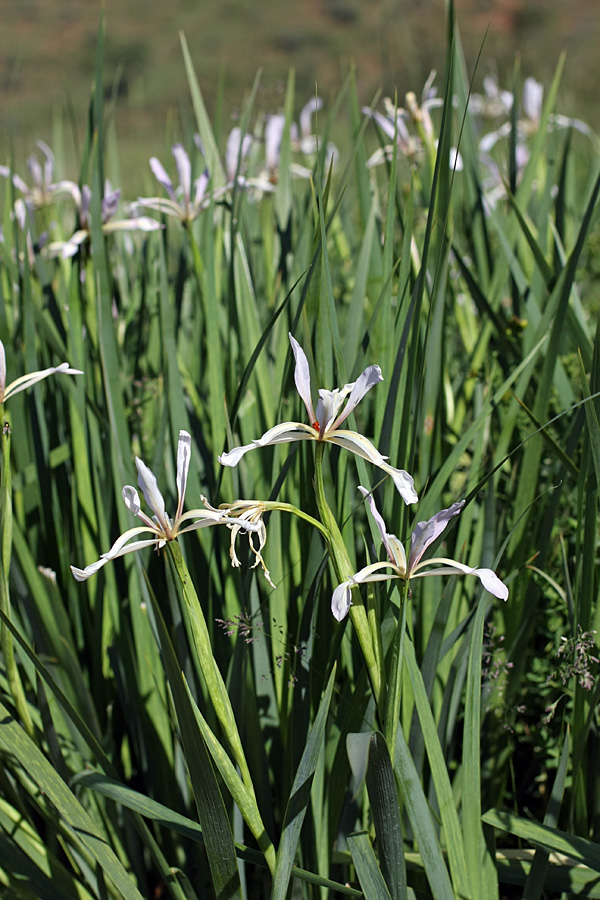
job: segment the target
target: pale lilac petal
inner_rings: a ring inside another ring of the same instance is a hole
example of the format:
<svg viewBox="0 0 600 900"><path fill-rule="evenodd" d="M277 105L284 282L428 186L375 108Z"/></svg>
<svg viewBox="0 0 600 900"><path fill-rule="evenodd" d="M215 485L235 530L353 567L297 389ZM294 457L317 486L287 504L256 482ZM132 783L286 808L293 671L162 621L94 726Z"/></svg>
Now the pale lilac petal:
<svg viewBox="0 0 600 900"><path fill-rule="evenodd" d="M32 180L36 187L40 189L43 188L43 177L42 168L35 154L31 154L26 161L26 165L31 176Z"/></svg>
<svg viewBox="0 0 600 900"><path fill-rule="evenodd" d="M378 365L371 365L365 369L353 385L349 398L344 410L333 424L332 428L335 429L345 420L372 387L383 380L381 370Z"/></svg>
<svg viewBox="0 0 600 900"><path fill-rule="evenodd" d="M53 248L60 248L60 254L64 260L75 256L82 244L89 240L90 235L87 229L81 229L74 233L69 240L61 244L55 244L49 245Z"/></svg>
<svg viewBox="0 0 600 900"><path fill-rule="evenodd" d="M332 597L332 613L339 622L347 615L351 604L351 587L363 583L370 583L393 580L403 578L403 574L398 570L396 566L387 562L381 562L368 565L353 576L347 581L339 585L334 591ZM382 570L391 568L393 572L385 574Z"/></svg>
<svg viewBox="0 0 600 900"><path fill-rule="evenodd" d="M470 575L474 575L479 578L484 588L490 593L502 600L506 601L509 593L506 586L490 568L484 568L470 567L457 561L443 558L438 558L425 561L420 565L424 566L433 563L445 563L443 567L427 571L421 571L411 574L410 578L440 575L452 575L457 573Z"/></svg>
<svg viewBox="0 0 600 900"><path fill-rule="evenodd" d="M138 473L138 484L143 494L148 506L157 518L161 526L169 522L166 514L164 498L158 487L157 479L147 465L137 456L135 462Z"/></svg>
<svg viewBox="0 0 600 900"><path fill-rule="evenodd" d="M231 467L236 466L242 457L249 451L257 448L275 444L307 440L318 440L318 434L312 427L303 423L287 422L274 426L259 438L246 445L235 448L218 457L218 461L223 465Z"/></svg>
<svg viewBox="0 0 600 900"><path fill-rule="evenodd" d="M171 179L160 161L155 157L151 157L149 162L151 170L158 181L164 187L172 201L176 202L176 197Z"/></svg>
<svg viewBox="0 0 600 900"><path fill-rule="evenodd" d="M52 181L54 165L54 155L50 147L43 141L37 141L37 145L45 157L44 168L44 180L46 187L50 186Z"/></svg>
<svg viewBox="0 0 600 900"><path fill-rule="evenodd" d="M70 566L71 571L76 581L83 582L93 575L100 569L110 561L102 558L97 561L89 565L83 569L78 568L74 566Z"/></svg>
<svg viewBox="0 0 600 900"><path fill-rule="evenodd" d="M131 538L148 531L148 529L142 526L130 529L120 536L107 553L101 555L99 560L82 569L72 566L70 568L76 580L81 581L85 580L94 574L108 562L116 558L149 546L156 545L157 541L156 538L141 541L137 541L127 545L127 543Z"/></svg>
<svg viewBox="0 0 600 900"><path fill-rule="evenodd" d="M344 582L335 589L332 596L331 607L334 618L339 622L345 618L349 611L351 604L351 591L349 582Z"/></svg>
<svg viewBox="0 0 600 900"><path fill-rule="evenodd" d="M385 459L365 437L355 432L342 430L326 436L325 440L340 446L371 462L390 475L396 488L407 505L418 502L418 496L414 487L414 480L406 471L395 468L387 463Z"/></svg>
<svg viewBox="0 0 600 900"><path fill-rule="evenodd" d="M184 430L180 430L179 435L177 458L177 474L176 479L178 495L178 505L175 520L179 521L182 515L191 455L191 437L189 433Z"/></svg>
<svg viewBox="0 0 600 900"><path fill-rule="evenodd" d="M399 569L395 564L385 561L370 564L362 569L351 578L350 583L354 584L371 583L398 579L404 578L404 572ZM392 569L391 573L382 571Z"/></svg>
<svg viewBox="0 0 600 900"><path fill-rule="evenodd" d="M135 204L136 208L141 208L154 210L160 213L182 220L186 219L186 213L181 205L176 200L154 197L152 198L138 198Z"/></svg>
<svg viewBox="0 0 600 900"><path fill-rule="evenodd" d="M51 186L54 193L68 193L73 199L78 209L81 205L81 193L78 185L71 181L67 180L62 180Z"/></svg>
<svg viewBox="0 0 600 900"><path fill-rule="evenodd" d="M311 119L312 115L323 107L323 102L321 98L315 95L302 109L299 116L300 130L303 138L308 138L311 134Z"/></svg>
<svg viewBox="0 0 600 900"><path fill-rule="evenodd" d="M150 217L142 216L121 220L111 221L103 224L103 234L109 234L131 231L151 232L163 229L163 225Z"/></svg>
<svg viewBox="0 0 600 900"><path fill-rule="evenodd" d="M511 123L504 123L500 128L485 135L481 139L479 143L479 148L482 153L489 153L495 144L501 139L510 134L511 128Z"/></svg>
<svg viewBox="0 0 600 900"><path fill-rule="evenodd" d="M317 421L315 415L311 396L310 373L308 361L304 351L294 337L289 332L289 338L295 360L295 367L294 378L297 390L304 403L309 419L310 426Z"/></svg>
<svg viewBox="0 0 600 900"><path fill-rule="evenodd" d="M386 525L382 517L377 508L374 497L366 488L359 486L359 490L369 503L371 513L377 525L390 562L398 568L401 573L406 573L406 558L404 548L402 544L396 536L387 532Z"/></svg>
<svg viewBox="0 0 600 900"><path fill-rule="evenodd" d="M267 120L264 133L265 141L265 155L267 167L270 173L275 172L279 166L281 151L281 146L285 124L285 116L281 115L270 115Z"/></svg>
<svg viewBox="0 0 600 900"><path fill-rule="evenodd" d="M189 206L191 195L191 163L189 157L182 144L177 143L172 146L172 153L175 160L178 176L185 200L185 204Z"/></svg>
<svg viewBox="0 0 600 900"><path fill-rule="evenodd" d="M66 374L79 375L84 373L80 370L72 369L66 361L58 366L45 369L23 375L13 381L6 389L4 396L5 401L12 395L24 390L53 374Z"/></svg>
<svg viewBox="0 0 600 900"><path fill-rule="evenodd" d="M206 168L203 173L194 181L194 207L197 212L200 208L205 195L209 179L209 172Z"/></svg>
<svg viewBox="0 0 600 900"><path fill-rule="evenodd" d="M115 190L108 192L102 200L101 209L101 216L103 224L105 223L114 216L117 210L121 194L121 189L115 189Z"/></svg>
<svg viewBox="0 0 600 900"><path fill-rule="evenodd" d="M122 496L126 506L132 514L140 519L145 524L145 530L150 530L159 534L160 528L141 508L138 491L133 486L127 485L122 488Z"/></svg>
<svg viewBox="0 0 600 900"><path fill-rule="evenodd" d="M0 339L0 403L3 403L5 398L6 376L6 359L4 346L2 341Z"/></svg>
<svg viewBox="0 0 600 900"><path fill-rule="evenodd" d="M141 510L141 505L139 495L137 489L130 485L125 485L122 490L122 497L128 509L134 516L138 516Z"/></svg>
<svg viewBox="0 0 600 900"><path fill-rule="evenodd" d="M23 199L19 198L15 201L14 207L15 217L21 230L25 230L27 222L27 215L28 207L26 202Z"/></svg>
<svg viewBox="0 0 600 900"><path fill-rule="evenodd" d="M240 128L236 126L231 131L229 135L226 148L225 161L228 180L233 181L238 167L245 158L249 150L252 143L252 135L245 133L242 140L242 133Z"/></svg>
<svg viewBox="0 0 600 900"><path fill-rule="evenodd" d="M12 178L13 185L20 191L27 196L30 192L29 186L25 183L21 177L15 174Z"/></svg>
<svg viewBox="0 0 600 900"><path fill-rule="evenodd" d="M83 185L81 189L81 198L79 212L81 222L86 224L89 220L89 216L91 199L91 192L88 185Z"/></svg>
<svg viewBox="0 0 600 900"><path fill-rule="evenodd" d="M363 114L375 120L380 127L389 138L393 139L396 132L393 122L377 111L367 107L363 107L362 110Z"/></svg>
<svg viewBox="0 0 600 900"><path fill-rule="evenodd" d="M412 535L409 562L409 572L411 572L420 561L425 551L445 529L450 521L454 516L458 515L464 506L464 501L459 501L452 504L450 508L440 511L427 521L418 523L415 528Z"/></svg>
<svg viewBox="0 0 600 900"><path fill-rule="evenodd" d="M354 387L354 383L346 385L340 389L329 390L325 389L319 389L319 399L316 410L316 421L320 424L319 432L322 439L326 434L335 430L335 421L342 406Z"/></svg>
<svg viewBox="0 0 600 900"><path fill-rule="evenodd" d="M532 76L525 79L523 90L523 109L527 118L536 123L541 117L543 102L543 85L537 81Z"/></svg>
<svg viewBox="0 0 600 900"><path fill-rule="evenodd" d="M260 533L264 528L262 521L255 522L237 517L232 517L228 516L225 510L210 508L212 509L197 509L186 512L178 519L177 535L190 531L213 525L227 525L241 529L246 532ZM195 521L183 528L179 527L181 523L194 518Z"/></svg>

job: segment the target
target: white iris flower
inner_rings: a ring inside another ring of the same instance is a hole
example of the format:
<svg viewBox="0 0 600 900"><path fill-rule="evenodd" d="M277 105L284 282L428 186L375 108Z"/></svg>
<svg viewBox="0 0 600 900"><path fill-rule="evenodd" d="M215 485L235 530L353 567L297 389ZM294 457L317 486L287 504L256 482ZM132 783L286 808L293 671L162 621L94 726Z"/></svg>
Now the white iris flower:
<svg viewBox="0 0 600 900"><path fill-rule="evenodd" d="M399 579L408 582L411 578L438 575L469 574L478 577L486 590L498 598L504 600L508 599L508 589L493 571L488 568L470 567L455 560L442 557L429 559L422 561L422 557L426 550L443 532L452 518L460 513L464 505L464 501L455 502L450 508L440 511L427 521L418 523L412 534L409 558L407 562L404 546L396 536L387 532L385 523L376 506L374 498L362 485L359 489L369 502L371 512L380 533L389 560L368 565L334 590L332 597L332 613L339 622L347 615L351 604L351 588L358 584ZM438 563L440 566L428 571L422 571L423 567Z"/></svg>
<svg viewBox="0 0 600 900"><path fill-rule="evenodd" d="M121 493L128 509L142 521L142 525L129 529L118 538L108 552L102 554L99 560L82 569L70 566L76 581L84 581L99 570L108 562L124 555L152 546L158 550L181 534L213 525L230 524L248 531L260 531L261 523L231 519L222 510L195 509L184 513L183 509L191 452L191 435L182 429L179 434L176 481L178 494L177 510L173 521L166 512L164 500L155 476L142 460L136 457L135 463L138 473L138 483L152 516L142 511L138 492L132 485L126 485ZM131 540L149 532L152 537L142 540Z"/></svg>
<svg viewBox="0 0 600 900"><path fill-rule="evenodd" d="M4 346L0 340L0 407L13 395L28 388L39 381L57 373L76 375L80 375L84 373L80 370L74 369L70 367L68 362L61 363L59 366L49 368L22 375L6 386L6 360Z"/></svg>
<svg viewBox="0 0 600 900"><path fill-rule="evenodd" d="M306 355L291 333L289 337L295 359L295 381L297 390L306 407L309 423L287 422L274 426L259 438L246 445L235 448L219 457L219 461L226 466L235 467L246 452L253 449L280 443L308 440L328 442L342 447L369 461L390 475L396 487L406 504L416 503L418 499L412 478L406 471L392 467L367 438L353 431L342 429L342 424L370 389L383 379L379 366L373 365L366 368L356 381L338 389L330 390L320 389L316 412L312 405L309 367Z"/></svg>

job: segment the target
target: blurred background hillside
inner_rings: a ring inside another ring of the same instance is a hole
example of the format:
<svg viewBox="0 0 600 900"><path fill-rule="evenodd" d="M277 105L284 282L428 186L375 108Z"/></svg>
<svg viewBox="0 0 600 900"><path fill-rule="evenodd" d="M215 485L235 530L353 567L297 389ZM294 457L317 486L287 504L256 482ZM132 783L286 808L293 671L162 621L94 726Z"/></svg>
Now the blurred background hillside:
<svg viewBox="0 0 600 900"><path fill-rule="evenodd" d="M258 102L259 108L273 111L280 105L289 67L295 68L298 107L317 90L325 98L338 90L352 62L356 67L361 101L368 104L378 90L402 100L407 90L419 92L431 68L444 68L445 0L297 0L294 4L271 0L173 0L168 4L154 0L106 0L106 95L113 98L122 176L130 180L131 192L142 188L149 155L165 155L165 142L180 137L191 108L178 33L184 31L211 115L221 109L221 129L226 134L259 68L263 69ZM67 123L64 152L68 160L76 155L76 132L81 139L94 71L101 4L85 0L0 0L0 52L2 83L0 106L0 162L7 162L13 153L18 170L37 139L57 140L56 121ZM600 126L596 89L600 74L600 2L591 0L456 0L457 18L470 71L485 40L474 86L479 90L484 75L495 70L502 86L510 87L515 58L519 54L522 76L532 75L548 85L563 49L568 53L557 110L586 119L597 130Z"/></svg>

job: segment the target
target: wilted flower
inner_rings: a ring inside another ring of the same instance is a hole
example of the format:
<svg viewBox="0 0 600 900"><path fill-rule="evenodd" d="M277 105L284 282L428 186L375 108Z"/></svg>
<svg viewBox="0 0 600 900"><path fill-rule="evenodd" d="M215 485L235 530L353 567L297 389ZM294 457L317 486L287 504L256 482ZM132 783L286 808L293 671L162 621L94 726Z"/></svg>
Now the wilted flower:
<svg viewBox="0 0 600 900"><path fill-rule="evenodd" d="M373 445L362 435L353 431L343 430L339 428L370 389L383 379L379 365L368 366L355 382L346 385L341 389L328 390L320 389L316 413L312 406L309 366L306 354L290 333L289 338L295 358L295 381L298 392L306 407L309 423L287 422L277 425L249 444L235 448L219 457L219 461L226 466L236 466L245 453L256 448L282 443L309 440L332 443L345 448L374 464L390 475L397 489L407 504L414 503L418 500L412 477L403 470L392 467Z"/></svg>
<svg viewBox="0 0 600 900"><path fill-rule="evenodd" d="M80 227L66 242L52 242L48 247L49 255L60 255L64 258L69 258L75 255L80 247L91 238L91 192L88 186L84 185L80 192L78 188L72 193L77 207ZM162 226L150 217L143 216L120 220L112 220L118 208L121 193L120 189L110 190L107 184L107 191L102 200L101 208L102 230L104 234L126 231L138 231L149 232L159 230Z"/></svg>
<svg viewBox="0 0 600 900"><path fill-rule="evenodd" d="M28 388L34 384L48 377L53 374L67 374L76 375L83 374L82 370L72 369L67 361L58 366L45 369L26 374L17 378L6 387L6 360L4 346L0 340L0 407L13 395Z"/></svg>
<svg viewBox="0 0 600 900"><path fill-rule="evenodd" d="M12 179L13 184L23 195L23 200L31 210L39 209L50 204L58 193L68 193L72 195L79 189L74 182L66 180L53 183L54 155L48 144L38 140L37 145L44 158L43 165L35 154L31 154L27 159L26 164L30 175L31 185L27 184L20 176L13 174ZM11 172L8 166L0 166L0 176L11 177Z"/></svg>
<svg viewBox="0 0 600 900"><path fill-rule="evenodd" d="M235 549L235 543L240 530L247 531L250 548L255 557L255 561L251 568L261 565L266 579L271 586L275 587L262 555L262 551L266 542L266 527L263 520L266 509L265 505L259 501L252 500L248 501L238 500L232 503L221 503L218 510L211 506L206 498L202 497L202 501L206 507L214 512L220 512L228 517L227 525L231 531L230 556L233 568L241 565ZM250 531L245 527L246 523L253 523L257 527ZM254 540L255 535L257 536L258 544Z"/></svg>
<svg viewBox="0 0 600 900"><path fill-rule="evenodd" d="M456 502L448 509L440 511L427 521L418 523L412 534L409 558L407 563L404 546L396 536L387 532L385 523L377 508L373 497L366 488L360 486L359 490L368 500L371 512L379 530L388 557L387 561L370 564L335 589L332 596L332 613L339 622L347 615L351 604L351 588L358 584L399 579L407 581L413 578L436 575L471 574L479 578L485 589L500 599L506 600L508 596L508 589L493 571L487 568L472 568L457 561L445 558L435 558L421 561L424 552L444 531L451 518L459 514L464 505L464 501ZM430 571L421 571L424 566L428 566L436 563L443 565ZM392 571L383 575L385 569Z"/></svg>
<svg viewBox="0 0 600 900"><path fill-rule="evenodd" d="M251 521L240 522L228 518L225 513L217 510L195 509L184 513L183 508L191 455L191 435L183 430L179 432L176 479L178 495L177 511L173 520L166 513L165 502L154 475L142 460L136 457L135 463L138 473L138 485L153 516L142 511L138 492L132 485L126 485L121 493L128 509L142 521L143 525L129 529L120 536L107 553L102 554L99 560L82 569L70 566L76 581L84 581L99 570L109 561L150 546L160 549L169 541L173 541L181 534L213 525L224 524L237 525L245 530L260 531L260 526ZM142 533L150 533L152 538L130 542Z"/></svg>
<svg viewBox="0 0 600 900"><path fill-rule="evenodd" d="M168 195L168 199L156 197L138 199L136 205L143 208L152 209L160 213L176 218L186 227L210 205L211 197L207 192L209 177L208 170L204 170L201 175L192 182L192 168L189 156L182 144L177 143L172 146L172 152L175 162L179 184L176 188L161 162L155 157L150 158L150 167L157 180L165 189Z"/></svg>

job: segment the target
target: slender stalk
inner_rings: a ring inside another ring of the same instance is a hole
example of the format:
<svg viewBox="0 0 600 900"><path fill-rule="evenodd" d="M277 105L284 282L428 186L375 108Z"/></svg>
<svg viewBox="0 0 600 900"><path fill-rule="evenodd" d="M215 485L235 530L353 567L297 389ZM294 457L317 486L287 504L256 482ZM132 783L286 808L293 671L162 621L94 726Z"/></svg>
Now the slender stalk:
<svg viewBox="0 0 600 900"><path fill-rule="evenodd" d="M9 422L4 420L4 406L0 403L0 420L2 424L2 471L0 479L0 538L1 542L0 563L0 610L10 619L9 571L12 553L12 486L10 460L11 431ZM0 628L0 641L8 684L16 710L27 733L33 740L34 729L14 653L13 637L3 622Z"/></svg>
<svg viewBox="0 0 600 900"><path fill-rule="evenodd" d="M400 615L396 630L392 652L391 668L388 680L389 689L387 695L385 722L385 735L392 765L394 761L397 734L400 712L401 684L403 660L404 638L406 630L406 623L409 583L408 579L402 582Z"/></svg>
<svg viewBox="0 0 600 900"><path fill-rule="evenodd" d="M329 531L322 523L292 504L284 502L274 501L262 501L255 501L260 504L267 511L272 511L276 510L289 513L296 516L317 528L327 541L329 538Z"/></svg>
<svg viewBox="0 0 600 900"><path fill-rule="evenodd" d="M183 596L190 619L200 665L215 711L241 773L244 782L254 797L254 790L231 703L221 673L215 661L204 614L180 548L176 541L168 541L167 546L169 559L181 584Z"/></svg>
<svg viewBox="0 0 600 900"><path fill-rule="evenodd" d="M188 569L177 541L169 541L167 545L169 561L181 584L184 601L189 615L201 669L217 716L240 772L242 781L247 793L240 793L235 787L234 781L230 776L226 781L249 827L257 839L271 872L274 871L276 856L274 847L262 823L253 783L245 756L232 705L224 682L214 657L205 618ZM202 719L204 736L214 757L218 743Z"/></svg>
<svg viewBox="0 0 600 900"><path fill-rule="evenodd" d="M349 614L355 631L357 635L382 723L384 721L385 701L385 684L382 679L383 665L382 645L378 626L372 629L366 610L357 592L356 597L357 602L351 605ZM327 533L326 537L330 556L339 582L347 581L355 573L336 520L327 502L324 489L322 467L324 443L317 443L315 457L315 486L316 498L320 516Z"/></svg>

